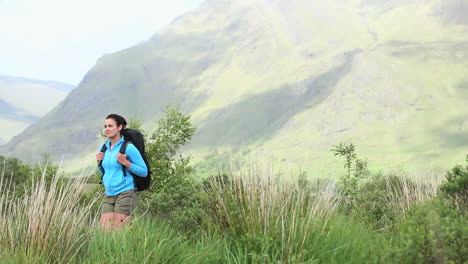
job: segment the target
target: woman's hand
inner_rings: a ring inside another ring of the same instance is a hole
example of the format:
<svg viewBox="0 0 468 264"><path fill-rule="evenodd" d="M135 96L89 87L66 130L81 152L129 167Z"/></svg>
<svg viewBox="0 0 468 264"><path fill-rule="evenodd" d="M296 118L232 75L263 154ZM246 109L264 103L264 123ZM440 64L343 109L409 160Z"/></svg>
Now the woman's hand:
<svg viewBox="0 0 468 264"><path fill-rule="evenodd" d="M117 161L121 164L127 168L129 168L131 165L130 161L127 160L127 155L125 154L118 153L117 156Z"/></svg>
<svg viewBox="0 0 468 264"><path fill-rule="evenodd" d="M104 153L102 152L98 152L96 155L96 159L98 163L103 160L104 156Z"/></svg>

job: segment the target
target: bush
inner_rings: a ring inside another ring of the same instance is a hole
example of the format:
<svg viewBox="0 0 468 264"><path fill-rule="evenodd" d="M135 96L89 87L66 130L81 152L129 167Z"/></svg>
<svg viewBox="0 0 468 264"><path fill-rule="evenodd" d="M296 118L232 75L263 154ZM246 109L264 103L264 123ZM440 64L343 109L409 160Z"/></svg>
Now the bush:
<svg viewBox="0 0 468 264"><path fill-rule="evenodd" d="M452 203L454 205L460 209L466 212L468 208L468 154L466 160L467 164L465 168L460 165L456 165L451 171L447 172L446 177L446 181L441 185L440 190L442 197L448 198Z"/></svg>
<svg viewBox="0 0 468 264"><path fill-rule="evenodd" d="M2 179L4 176L4 180L11 184L7 190L11 192L14 188L18 195L24 193L24 183L29 182L32 173L32 169L29 165L25 164L20 160L16 158L11 158L0 156L0 163L2 166ZM5 188L4 191L7 191Z"/></svg>
<svg viewBox="0 0 468 264"><path fill-rule="evenodd" d="M415 198L407 194L416 192L417 187L415 183L406 177L397 176L393 174L385 175L379 173L370 178L370 180L362 184L359 189L356 196L356 208L355 212L361 220L377 229L387 228L391 228L395 222L395 221L404 216L405 212L404 206L408 204L413 204L416 200Z"/></svg>
<svg viewBox="0 0 468 264"><path fill-rule="evenodd" d="M0 164L4 164L1 173L2 177L7 184L8 182L8 188L5 188L4 191L12 192L17 196L21 196L26 192L37 182L44 178L47 186L50 186L52 179L59 175L60 178L58 184L62 184L65 182L63 172L59 172L59 166L51 162L49 154L42 154L41 162L34 166L29 165L16 158L12 158L0 156Z"/></svg>
<svg viewBox="0 0 468 264"><path fill-rule="evenodd" d="M439 199L435 199L419 205L415 205L410 211L407 217L400 222L397 227L397 235L389 255L389 261L393 261L396 263L422 263L426 264L437 263L466 263L468 259L466 252L468 252L468 220L459 210L449 207L446 201Z"/></svg>
<svg viewBox="0 0 468 264"><path fill-rule="evenodd" d="M367 182L360 188L357 198L357 208L356 212L359 218L367 224L372 226L377 229L386 228L392 226L396 218L397 214L389 201L388 188L388 183L384 175L378 174L373 177L371 181ZM391 177L389 181L398 181L395 177Z"/></svg>
<svg viewBox="0 0 468 264"><path fill-rule="evenodd" d="M177 108L171 106L167 106L164 112L165 115L158 121L156 129L146 143L147 156L152 170L152 184L149 190L140 194L141 202L140 211L149 209L149 213L156 215L172 224L180 231L191 231L199 227L204 218L204 207L205 199L200 187L194 176L194 170L190 163L190 157L183 157L180 150L185 144L189 143L196 129L190 121L190 116L183 115Z"/></svg>
<svg viewBox="0 0 468 264"><path fill-rule="evenodd" d="M367 168L367 161L364 159L359 159L356 153L354 144L346 144L340 143L339 145L335 145L331 151L335 153L334 156L341 156L345 158L345 162L344 167L347 172L340 179L340 185L342 196L343 196L342 207L346 213L350 213L352 209L356 209L356 201L360 185L361 185L364 178L370 174Z"/></svg>
<svg viewBox="0 0 468 264"><path fill-rule="evenodd" d="M152 214L157 215L159 218L164 219L173 225L178 230L184 232L189 232L198 229L205 219L205 212L204 208L206 205L206 199L204 194L198 187L185 184L176 186L167 187L162 191L156 192L152 195L149 206L152 208Z"/></svg>

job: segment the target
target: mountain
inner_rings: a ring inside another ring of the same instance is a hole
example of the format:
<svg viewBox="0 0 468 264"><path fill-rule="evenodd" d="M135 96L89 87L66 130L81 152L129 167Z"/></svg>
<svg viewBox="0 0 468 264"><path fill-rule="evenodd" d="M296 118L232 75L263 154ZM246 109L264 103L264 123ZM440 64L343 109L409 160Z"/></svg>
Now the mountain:
<svg viewBox="0 0 468 264"><path fill-rule="evenodd" d="M184 113L190 113L198 129L191 145L184 150L196 160L215 165L229 152L244 160L258 155L269 158L275 165L303 169L312 173L332 175L341 169L342 161L332 155L329 149L340 142L354 142L360 157L367 158L371 168L446 168L463 159L468 149L468 39L468 0L235 0L207 0L196 10L179 17L163 30L141 44L100 58L78 86L54 109L3 147L1 152L31 161L39 158L38 153L47 152L58 158L62 156L77 167L91 162L102 140L98 135L106 114L114 113L143 121L146 128L151 128L168 102L179 105ZM51 138L55 139L53 144L46 142Z"/></svg>
<svg viewBox="0 0 468 264"><path fill-rule="evenodd" d="M31 124L37 121L48 112L56 105L65 98L68 93L73 89L72 85L52 81L36 80L26 78L0 75L0 121L3 125L3 129L0 133L0 145L9 140L14 136L18 134Z"/></svg>

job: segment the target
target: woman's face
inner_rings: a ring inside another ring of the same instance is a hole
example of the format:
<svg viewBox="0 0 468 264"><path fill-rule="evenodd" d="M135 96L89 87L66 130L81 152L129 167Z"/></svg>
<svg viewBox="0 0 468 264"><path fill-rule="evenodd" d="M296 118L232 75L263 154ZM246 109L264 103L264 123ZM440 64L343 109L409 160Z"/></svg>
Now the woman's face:
<svg viewBox="0 0 468 264"><path fill-rule="evenodd" d="M110 118L108 119L106 119L104 125L104 131L105 135L109 138L113 138L118 135L119 135L119 133L122 128L122 126L117 126L116 122L114 119Z"/></svg>

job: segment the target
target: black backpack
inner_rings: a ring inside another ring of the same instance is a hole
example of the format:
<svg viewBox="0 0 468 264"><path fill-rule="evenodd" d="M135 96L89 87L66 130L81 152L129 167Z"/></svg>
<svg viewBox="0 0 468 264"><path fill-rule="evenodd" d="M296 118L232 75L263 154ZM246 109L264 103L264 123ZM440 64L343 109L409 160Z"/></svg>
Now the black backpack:
<svg viewBox="0 0 468 264"><path fill-rule="evenodd" d="M133 176L135 187L137 191L141 191L145 190L150 187L151 179L151 171L145 150L144 138L143 134L139 131L134 129L123 129L120 133L124 136L125 140L121 147L119 151L121 154L125 154L126 150L128 144L133 144L137 148L141 155L147 167L147 177L142 177L135 175L132 172L131 175ZM104 144L101 148L101 152L105 153L108 147ZM127 175L126 168L122 164L122 169L125 177ZM100 161L99 165L103 172L105 172ZM102 175L101 179L100 184L102 184Z"/></svg>

